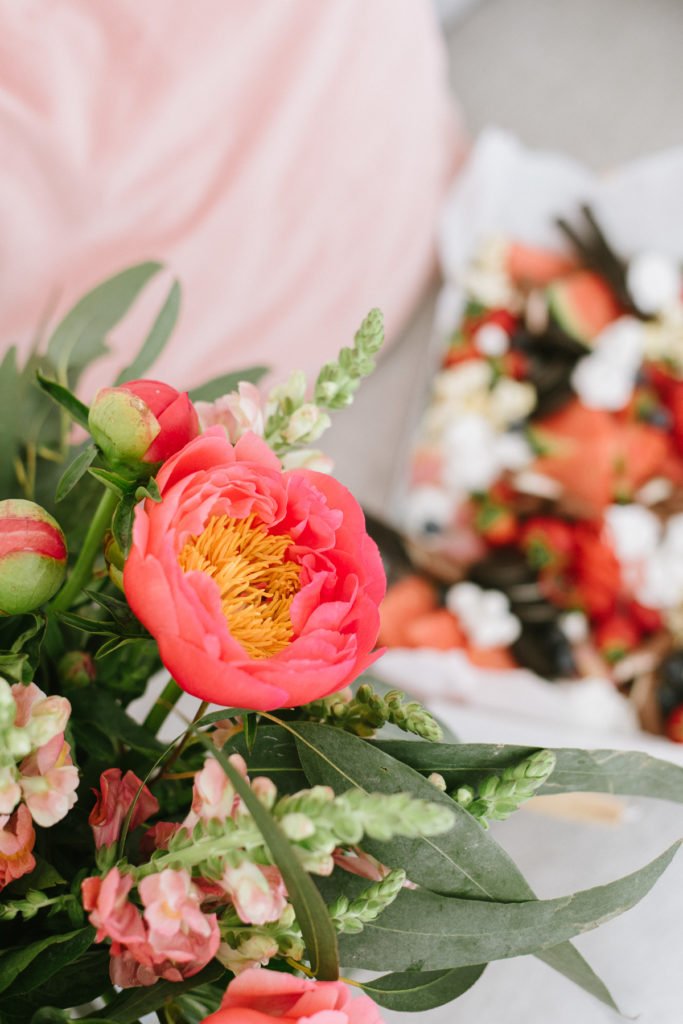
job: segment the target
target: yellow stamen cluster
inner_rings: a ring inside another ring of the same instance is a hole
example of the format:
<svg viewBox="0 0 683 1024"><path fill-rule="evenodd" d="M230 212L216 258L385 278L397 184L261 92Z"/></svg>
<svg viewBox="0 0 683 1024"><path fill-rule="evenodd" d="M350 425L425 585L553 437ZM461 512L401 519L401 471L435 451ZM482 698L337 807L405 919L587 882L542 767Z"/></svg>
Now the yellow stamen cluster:
<svg viewBox="0 0 683 1024"><path fill-rule="evenodd" d="M184 572L201 571L209 575L219 586L223 611L231 634L242 645L249 656L256 659L271 657L287 646L293 637L289 606L300 587L300 565L286 558L286 553L293 541L289 535L270 535L253 514L243 519L235 519L225 515L211 517L201 534L190 538L179 553L178 560Z"/></svg>

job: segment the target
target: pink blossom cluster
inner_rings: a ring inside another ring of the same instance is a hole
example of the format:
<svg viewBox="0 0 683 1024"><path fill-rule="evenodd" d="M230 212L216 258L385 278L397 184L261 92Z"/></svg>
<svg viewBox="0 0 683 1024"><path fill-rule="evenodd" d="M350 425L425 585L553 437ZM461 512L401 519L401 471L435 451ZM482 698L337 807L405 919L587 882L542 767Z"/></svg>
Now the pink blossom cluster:
<svg viewBox="0 0 683 1024"><path fill-rule="evenodd" d="M220 940L216 914L209 911L231 904L242 923L258 926L277 921L287 906L287 895L280 872L275 866L255 863L238 850L225 858L221 878L202 878L202 864L196 866L197 877L184 867L164 868L160 861L158 873L147 874L136 884L141 910L131 898L135 878L113 866L103 878L92 877L83 881L83 903L97 932L97 941L111 940L111 981L122 987L153 984L159 977L174 981L194 975L217 953ZM183 823L158 822L145 833L140 849L147 854L168 848L175 835L182 831L185 835L210 822L226 823L246 812L221 766L210 757L194 779L192 806ZM117 842L123 821L137 793L137 800L130 824L132 829L158 810L157 800L131 771L122 777L119 769L110 769L102 775L97 800L89 819L98 849ZM268 778L254 778L251 787L265 802L275 798L275 788ZM246 779L246 762L238 755L232 755L231 762ZM178 850L173 863L182 861L182 850Z"/></svg>
<svg viewBox="0 0 683 1024"><path fill-rule="evenodd" d="M96 941L111 940L110 974L113 983L123 988L153 984L159 978L176 982L196 974L211 960L217 951L220 940L216 915L204 913L201 908L202 894L186 870L166 869L142 879L138 886L138 893L143 906L142 912L129 898L134 879L113 867L104 878L91 877L85 880L82 887L84 908L90 912L90 921L97 930Z"/></svg>
<svg viewBox="0 0 683 1024"><path fill-rule="evenodd" d="M2 735L0 765L0 889L12 881L33 870L35 862L32 852L35 841L34 823L43 827L50 827L65 817L76 801L78 770L73 764L69 744L65 741L64 731L72 709L67 699L57 696L47 696L35 683L10 685L4 680L0 680L0 731Z"/></svg>

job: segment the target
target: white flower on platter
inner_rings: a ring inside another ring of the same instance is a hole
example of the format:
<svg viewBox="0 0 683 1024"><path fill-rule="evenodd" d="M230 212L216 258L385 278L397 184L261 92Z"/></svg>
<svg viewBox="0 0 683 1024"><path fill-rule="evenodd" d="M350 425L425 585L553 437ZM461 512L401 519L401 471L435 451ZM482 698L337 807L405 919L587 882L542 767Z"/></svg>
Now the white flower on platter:
<svg viewBox="0 0 683 1024"><path fill-rule="evenodd" d="M436 486L424 484L416 487L410 491L406 499L403 515L403 526L405 531L409 536L416 537L430 533L436 534L445 530L453 523L458 503L457 499L446 491Z"/></svg>
<svg viewBox="0 0 683 1024"><path fill-rule="evenodd" d="M474 493L486 491L505 470L518 471L531 462L534 456L527 442L521 435L510 433L500 433L487 418L475 415L465 415L457 419L448 427L443 438L444 458L444 482L450 491L457 494L464 492Z"/></svg>
<svg viewBox="0 0 683 1024"><path fill-rule="evenodd" d="M661 253L650 251L644 251L637 254L630 260L627 270L626 282L628 291L638 310L645 315L659 315L674 305L680 297L682 283L680 269L675 260Z"/></svg>
<svg viewBox="0 0 683 1024"><path fill-rule="evenodd" d="M644 606L663 610L675 608L683 602L683 514L672 515L663 528L656 514L636 503L627 505L610 507L606 514L607 526L624 579L636 599Z"/></svg>
<svg viewBox="0 0 683 1024"><path fill-rule="evenodd" d="M502 592L495 590L484 590L472 582L464 581L454 585L446 592L446 606L458 619L470 642L476 647L482 649L510 645L518 638L521 632L520 620L511 612L509 600Z"/></svg>
<svg viewBox="0 0 683 1024"><path fill-rule="evenodd" d="M521 308L522 301L515 286L507 273L506 264L508 242L503 236L492 236L480 245L473 260L464 270L462 282L468 294L483 305L489 307L507 308L514 312Z"/></svg>
<svg viewBox="0 0 683 1024"><path fill-rule="evenodd" d="M475 346L483 355L494 358L503 356L509 349L510 338L506 331L498 324L494 323L486 323L479 328L474 335L474 342Z"/></svg>
<svg viewBox="0 0 683 1024"><path fill-rule="evenodd" d="M578 362L573 372L571 380L573 388L584 405L590 408L616 411L625 407L631 397L644 352L645 336L642 323L634 318L625 316L608 325L595 339L593 351Z"/></svg>

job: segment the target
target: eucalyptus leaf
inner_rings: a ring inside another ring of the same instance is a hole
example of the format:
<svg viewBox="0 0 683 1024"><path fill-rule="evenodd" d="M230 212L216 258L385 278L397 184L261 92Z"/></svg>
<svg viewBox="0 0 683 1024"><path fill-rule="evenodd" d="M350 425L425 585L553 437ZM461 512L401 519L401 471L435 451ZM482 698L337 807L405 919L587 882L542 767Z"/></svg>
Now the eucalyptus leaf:
<svg viewBox="0 0 683 1024"><path fill-rule="evenodd" d="M679 841L644 867L616 881L555 899L508 903L466 900L442 896L423 890L403 889L397 898L375 921L367 923L360 934L340 937L340 954L345 967L375 970L434 970L475 965L537 952L595 928L630 909L647 894L669 864L681 845Z"/></svg>
<svg viewBox="0 0 683 1024"><path fill-rule="evenodd" d="M487 964L437 971L418 972L412 971L391 973L361 984L362 989L378 1004L390 1010L413 1012L426 1011L453 1001L472 987L481 976Z"/></svg>
<svg viewBox="0 0 683 1024"><path fill-rule="evenodd" d="M60 380L68 378L71 384L77 379L82 369L107 352L105 340L108 333L125 315L149 280L161 270L161 264L149 261L130 267L99 284L82 298L66 315L55 329L48 341L47 358L56 369Z"/></svg>
<svg viewBox="0 0 683 1024"><path fill-rule="evenodd" d="M301 762L311 784L321 783L330 785L337 793L352 787L388 793L407 791L418 797L448 804L457 815L453 829L441 836L411 840L400 837L385 843L365 842L364 847L385 863L404 867L411 881L447 895L468 895L478 899L527 900L534 898L534 893L513 861L468 813L411 768L387 754L380 746L329 727L300 722L287 724L287 729L296 736ZM539 953L540 959L612 1008L617 1008L607 988L580 954L567 942L546 953ZM460 745L450 745L402 741L402 747L448 747L452 751L460 750Z"/></svg>
<svg viewBox="0 0 683 1024"><path fill-rule="evenodd" d="M61 502L69 493L87 471L94 460L97 456L97 449L94 444L90 444L81 451L72 462L61 477L57 486L55 498L57 502Z"/></svg>
<svg viewBox="0 0 683 1024"><path fill-rule="evenodd" d="M556 757L556 768L538 793L545 795L569 792L595 792L656 798L683 804L683 767L642 753L602 749L588 750L561 748L553 751ZM375 743L378 749L424 774L440 772L450 788L490 774L497 774L533 753L536 748L503 745L469 744L457 745L388 741Z"/></svg>
<svg viewBox="0 0 683 1024"><path fill-rule="evenodd" d="M258 383L268 371L268 367L256 366L226 374L210 380L190 390L189 397L193 402L200 401L210 402L235 390L240 382Z"/></svg>
<svg viewBox="0 0 683 1024"><path fill-rule="evenodd" d="M317 888L303 867L282 830L223 752L214 748L209 738L200 733L199 738L218 761L238 794L251 814L282 876L300 928L313 973L321 980L335 980L339 973L339 964L336 933L325 904Z"/></svg>
<svg viewBox="0 0 683 1024"><path fill-rule="evenodd" d="M181 289L177 279L172 285L164 303L156 318L152 327L139 352L131 364L121 371L115 381L115 385L120 385L128 381L140 379L154 363L163 350L174 329L180 309Z"/></svg>

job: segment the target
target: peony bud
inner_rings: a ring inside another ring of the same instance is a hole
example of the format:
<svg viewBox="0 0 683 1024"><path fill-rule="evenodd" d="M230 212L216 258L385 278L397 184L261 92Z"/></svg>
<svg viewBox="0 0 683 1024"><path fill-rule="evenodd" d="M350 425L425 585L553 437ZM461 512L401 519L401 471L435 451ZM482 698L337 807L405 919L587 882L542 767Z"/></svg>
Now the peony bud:
<svg viewBox="0 0 683 1024"><path fill-rule="evenodd" d="M161 463L183 447L200 433L198 417L187 393L181 393L164 383L148 380L138 380L116 387L100 389L95 396L89 415L88 424L94 440L107 459L114 464L126 464L138 469L142 463L150 465Z"/></svg>
<svg viewBox="0 0 683 1024"><path fill-rule="evenodd" d="M81 688L86 686L96 678L96 670L94 661L89 653L80 650L67 652L60 660L58 666L59 679L66 688Z"/></svg>
<svg viewBox="0 0 683 1024"><path fill-rule="evenodd" d="M30 501L19 499L0 500L0 615L21 614L32 611L50 599L60 587L65 574L67 555L65 537L58 523L40 506Z"/></svg>

